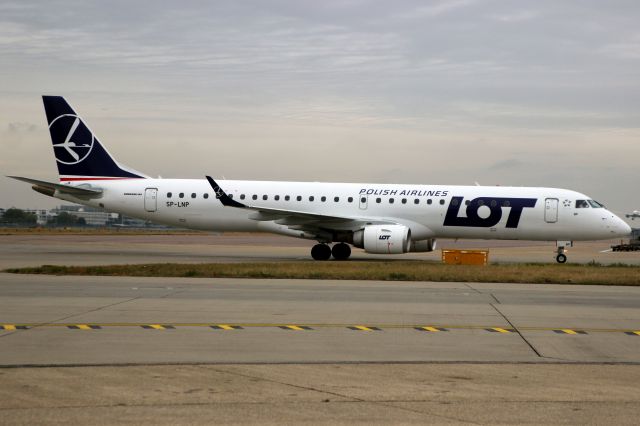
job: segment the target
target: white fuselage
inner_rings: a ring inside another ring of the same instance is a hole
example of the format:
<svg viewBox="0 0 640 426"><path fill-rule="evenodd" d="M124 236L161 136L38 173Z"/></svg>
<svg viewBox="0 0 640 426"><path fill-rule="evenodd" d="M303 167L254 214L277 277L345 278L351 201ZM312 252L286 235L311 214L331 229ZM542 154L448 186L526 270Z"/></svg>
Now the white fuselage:
<svg viewBox="0 0 640 426"><path fill-rule="evenodd" d="M410 227L413 240L436 238L558 240L590 240L614 238L628 234L630 230L627 224L605 208L589 206L577 208L576 201L590 199L586 195L564 189L524 187L452 186L342 183L247 181L226 181L219 181L220 187L235 200L251 206L323 215L356 218L364 220L387 220ZM257 217L255 211L223 206L206 180L186 179L123 179L76 181L73 185L87 185L104 190L101 197L87 200L56 192L55 197L167 225L203 230L220 231L269 232L307 238L312 237L272 221ZM518 200L525 200L526 206L517 208Z"/></svg>

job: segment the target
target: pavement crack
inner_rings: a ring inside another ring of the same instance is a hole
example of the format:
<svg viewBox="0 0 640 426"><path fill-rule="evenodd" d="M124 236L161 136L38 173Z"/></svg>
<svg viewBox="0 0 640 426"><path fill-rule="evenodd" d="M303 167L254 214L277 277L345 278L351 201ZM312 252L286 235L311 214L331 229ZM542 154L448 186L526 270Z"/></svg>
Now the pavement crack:
<svg viewBox="0 0 640 426"><path fill-rule="evenodd" d="M122 301L112 303L92 309L86 310L87 311L78 312L59 318L36 324L25 330L16 330L6 334L0 335L0 338L9 336L14 334L18 332L25 332L33 329L50 325L81 315L83 315L109 308L115 306L130 302L140 298L140 296L136 296Z"/></svg>
<svg viewBox="0 0 640 426"><path fill-rule="evenodd" d="M190 289L179 289L177 290L168 292L168 293L160 297L160 299L168 298L168 297L188 291Z"/></svg>
<svg viewBox="0 0 640 426"><path fill-rule="evenodd" d="M475 292L476 293L481 294L483 293L479 290L473 287L468 283L463 283L465 287L466 287Z"/></svg>
<svg viewBox="0 0 640 426"><path fill-rule="evenodd" d="M136 300L140 298L140 295L135 297L121 301L112 303L82 312L78 312L73 314L44 323L39 324L38 326L41 326L54 323L72 318L81 315L83 315L95 312L115 306L130 302Z"/></svg>
<svg viewBox="0 0 640 426"><path fill-rule="evenodd" d="M492 302L490 305L510 326L530 348L538 357L542 358L546 358L525 338L521 332L507 317L507 316L502 313Z"/></svg>
<svg viewBox="0 0 640 426"><path fill-rule="evenodd" d="M393 401L387 402L385 401L364 399L317 388L312 386L304 386L268 378L262 376L258 376L225 370L215 369L211 369L214 371L225 374L229 374L251 379L258 380L295 388L343 398L352 401L333 401L336 402L354 402L376 404L387 408L391 408L407 412L424 415L426 414L443 419L477 425L481 424L458 418L437 414L395 405L403 401Z"/></svg>

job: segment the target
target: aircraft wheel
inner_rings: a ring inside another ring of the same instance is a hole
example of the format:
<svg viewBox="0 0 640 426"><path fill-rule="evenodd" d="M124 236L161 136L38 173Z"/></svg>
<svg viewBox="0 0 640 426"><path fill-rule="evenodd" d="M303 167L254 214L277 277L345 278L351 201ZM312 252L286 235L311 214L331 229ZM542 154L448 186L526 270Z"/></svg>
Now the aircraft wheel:
<svg viewBox="0 0 640 426"><path fill-rule="evenodd" d="M332 252L330 247L328 245L324 244L317 244L315 245L314 245L311 251L311 255L314 260L320 260L324 261L328 260L331 256Z"/></svg>
<svg viewBox="0 0 640 426"><path fill-rule="evenodd" d="M563 254L558 254L556 257L556 261L561 264L565 263L567 260L567 256Z"/></svg>
<svg viewBox="0 0 640 426"><path fill-rule="evenodd" d="M332 249L332 254L335 260L346 260L350 257L351 253L351 249L349 245L344 243L340 243L335 245L334 245Z"/></svg>

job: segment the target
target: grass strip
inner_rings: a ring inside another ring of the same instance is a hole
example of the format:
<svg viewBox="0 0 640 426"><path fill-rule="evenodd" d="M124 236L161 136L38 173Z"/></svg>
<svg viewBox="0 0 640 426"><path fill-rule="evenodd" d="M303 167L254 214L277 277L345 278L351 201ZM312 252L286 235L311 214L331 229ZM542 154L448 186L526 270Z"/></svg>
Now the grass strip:
<svg viewBox="0 0 640 426"><path fill-rule="evenodd" d="M595 263L575 265L539 264L494 264L483 266L449 265L439 263L408 261L368 261L324 262L304 262L178 264L174 263L94 266L68 266L46 265L35 267L8 269L4 272L24 274L159 277L239 278L300 279L411 281L456 282L543 283L615 285L635 286L640 285L640 267L622 264L602 265Z"/></svg>

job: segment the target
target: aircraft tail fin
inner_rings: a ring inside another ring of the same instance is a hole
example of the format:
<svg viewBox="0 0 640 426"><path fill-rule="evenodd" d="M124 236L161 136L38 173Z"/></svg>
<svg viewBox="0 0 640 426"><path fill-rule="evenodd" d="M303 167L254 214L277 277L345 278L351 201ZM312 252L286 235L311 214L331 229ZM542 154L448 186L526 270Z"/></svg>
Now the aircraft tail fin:
<svg viewBox="0 0 640 426"><path fill-rule="evenodd" d="M61 182L70 181L102 180L136 178L147 178L148 176L120 164L116 161L102 145L83 119L79 117L62 96L43 96L43 101L55 157Z"/></svg>

